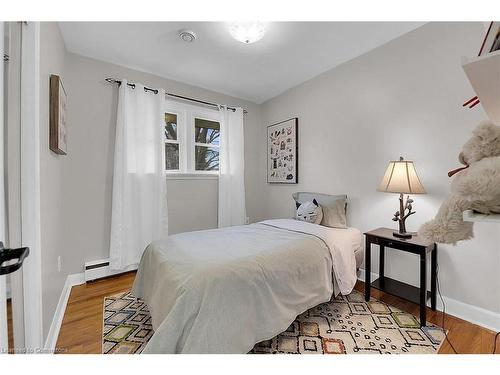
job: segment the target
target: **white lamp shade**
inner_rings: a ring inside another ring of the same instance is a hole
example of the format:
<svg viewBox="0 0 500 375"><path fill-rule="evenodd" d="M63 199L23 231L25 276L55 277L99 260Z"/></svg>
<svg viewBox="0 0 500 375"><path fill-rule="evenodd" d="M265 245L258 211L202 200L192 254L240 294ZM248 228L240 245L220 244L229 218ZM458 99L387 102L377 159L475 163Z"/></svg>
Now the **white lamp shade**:
<svg viewBox="0 0 500 375"><path fill-rule="evenodd" d="M390 161L386 171L377 190L379 191L386 192L409 194L425 194L426 192L419 179L413 161L403 160L397 161Z"/></svg>

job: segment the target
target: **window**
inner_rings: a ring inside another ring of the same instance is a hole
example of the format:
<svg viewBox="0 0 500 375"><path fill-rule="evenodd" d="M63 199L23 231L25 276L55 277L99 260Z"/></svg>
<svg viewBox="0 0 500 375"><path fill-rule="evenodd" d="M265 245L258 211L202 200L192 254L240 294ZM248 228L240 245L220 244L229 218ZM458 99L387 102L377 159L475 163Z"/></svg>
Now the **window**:
<svg viewBox="0 0 500 375"><path fill-rule="evenodd" d="M199 174L218 174L219 168L220 124L218 120L219 115L218 111L205 109L185 104L176 103L167 101L167 110L165 114L165 168L167 172L174 173Z"/></svg>
<svg viewBox="0 0 500 375"><path fill-rule="evenodd" d="M220 128L220 124L217 122L199 118L194 118L195 128L194 136L195 148L195 171L219 171L219 150Z"/></svg>
<svg viewBox="0 0 500 375"><path fill-rule="evenodd" d="M170 113L165 113L165 162L167 171L179 171L179 156L180 158L179 152L180 146L178 136L178 126L177 128L178 117L176 114Z"/></svg>

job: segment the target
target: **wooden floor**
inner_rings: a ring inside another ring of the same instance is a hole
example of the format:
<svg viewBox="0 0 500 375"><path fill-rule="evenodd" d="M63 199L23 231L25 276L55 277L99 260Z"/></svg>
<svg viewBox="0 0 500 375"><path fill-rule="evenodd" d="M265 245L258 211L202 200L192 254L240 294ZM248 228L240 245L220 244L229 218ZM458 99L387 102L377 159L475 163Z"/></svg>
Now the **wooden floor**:
<svg viewBox="0 0 500 375"><path fill-rule="evenodd" d="M101 353L101 343L103 316L103 297L129 290L136 274L132 272L116 277L74 287L71 292L64 318L57 343L57 348L64 353ZM454 346L459 353L492 353L494 333L486 329L460 319L446 315L445 326L449 331L449 337ZM372 289L372 296L402 310L418 316L419 310L418 305L414 304ZM440 326L442 317L441 313L428 310L427 315L429 321ZM439 353L454 353L446 341L441 348ZM363 291L365 285L359 281L356 286L357 291Z"/></svg>
<svg viewBox="0 0 500 375"><path fill-rule="evenodd" d="M13 327L12 308L12 303L10 299L8 299L7 302L7 314L8 334L8 348L11 349L14 347L13 332Z"/></svg>
<svg viewBox="0 0 500 375"><path fill-rule="evenodd" d="M103 317L103 297L130 290L135 276L135 272L130 272L119 276L98 281L73 287L68 302L56 346L59 352L64 353L101 353L101 348Z"/></svg>

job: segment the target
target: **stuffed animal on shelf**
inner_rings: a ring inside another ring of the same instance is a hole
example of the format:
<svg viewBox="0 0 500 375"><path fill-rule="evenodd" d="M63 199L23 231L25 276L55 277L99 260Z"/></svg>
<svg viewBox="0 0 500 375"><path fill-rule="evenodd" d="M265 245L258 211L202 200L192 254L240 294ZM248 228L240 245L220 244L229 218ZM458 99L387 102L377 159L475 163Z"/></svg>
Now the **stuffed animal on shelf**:
<svg viewBox="0 0 500 375"><path fill-rule="evenodd" d="M473 135L465 144L459 156L459 161L466 166L449 172L449 177L455 176L451 184L451 194L442 204L435 218L421 226L419 230L419 235L434 242L454 244L458 241L469 239L473 237L473 223L463 221L463 212L467 210L473 210L482 214L500 213L500 127L489 121L483 121L473 130Z"/></svg>

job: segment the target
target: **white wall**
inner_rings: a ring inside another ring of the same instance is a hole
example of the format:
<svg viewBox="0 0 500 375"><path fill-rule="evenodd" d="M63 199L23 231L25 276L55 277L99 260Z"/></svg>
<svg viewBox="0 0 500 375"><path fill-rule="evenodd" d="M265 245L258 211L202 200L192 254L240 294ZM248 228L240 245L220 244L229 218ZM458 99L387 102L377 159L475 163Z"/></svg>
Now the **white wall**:
<svg viewBox="0 0 500 375"><path fill-rule="evenodd" d="M167 200L169 219L169 233L172 234L184 232L214 228L218 227L218 180L215 178L192 179L190 178L186 179L181 177L170 177L167 181Z"/></svg>
<svg viewBox="0 0 500 375"><path fill-rule="evenodd" d="M244 107L249 112L244 116L245 138L245 171L247 214L252 222L263 218L263 206L259 204L264 181L265 145L260 141L263 139L259 106L253 103L142 72L66 52L57 23L41 22L41 102L40 106L41 146L41 190L43 293L44 336L46 336L63 286L67 275L82 272L85 262L109 257L109 242L115 123L118 87L104 82L105 77L121 77L153 87L161 87L171 92L208 101ZM171 233L217 227L217 179L197 179L171 179L167 181L169 213L169 225ZM48 149L48 117L49 77L51 73L60 74L68 96L68 154L63 157L55 154ZM62 257L62 271L57 271L57 257Z"/></svg>
<svg viewBox="0 0 500 375"><path fill-rule="evenodd" d="M473 110L463 109L461 104L474 94L460 65L460 56L475 56L484 32L482 23L431 23L291 89L262 105L263 126L295 116L299 118L299 185L267 184L263 196L268 217L290 217L291 194L296 191L311 191L327 193L347 193L349 197L349 224L365 231L382 226L395 227L391 219L398 206L397 195L375 192L388 163L401 155L414 161L428 195L414 196L416 213L408 219L409 230L417 230L420 224L432 218L448 191L450 182L446 171L458 166L457 155L474 126L486 116L480 106ZM443 294L450 298L494 312L500 312L499 271L500 260L499 243L500 237L498 224L475 224L475 240L460 243L456 246L439 245L440 280ZM418 263L414 256L390 252L387 256L387 275L418 285ZM377 251L373 250L374 263L372 271L377 272Z"/></svg>
<svg viewBox="0 0 500 375"><path fill-rule="evenodd" d="M262 218L262 213L259 205L254 204L258 199L264 180L255 178L259 174L264 156L263 152L256 153L254 147L260 141L262 131L259 106L252 103L123 67L69 53L67 57L67 69L64 81L69 100L68 156L64 156L66 167L64 173L66 186L62 194L62 210L66 218L63 233L64 241L70 249L65 249L63 253L68 273L81 272L85 261L107 258L109 254L109 239L111 207L115 123L118 87L104 82L105 77L125 77L131 82L140 82L150 87L163 87L169 92L215 102L241 106L249 111L244 117L245 139L245 178L247 190L247 200L248 216L254 221ZM213 228L217 226L217 180L200 178L193 180L169 180L167 184L169 211L169 232L174 233L184 231Z"/></svg>
<svg viewBox="0 0 500 375"><path fill-rule="evenodd" d="M50 151L48 146L49 136L49 84L50 74L60 74L65 85L66 65L66 53L63 41L57 24L51 23L41 23L40 28L40 159L40 200L41 230L42 294L43 337L46 338L59 297L67 275L64 271L59 272L57 266L57 257L71 251L70 245L64 242L63 235L68 216L64 210L62 197L64 192L68 187L66 178L63 172L68 163L67 159Z"/></svg>

